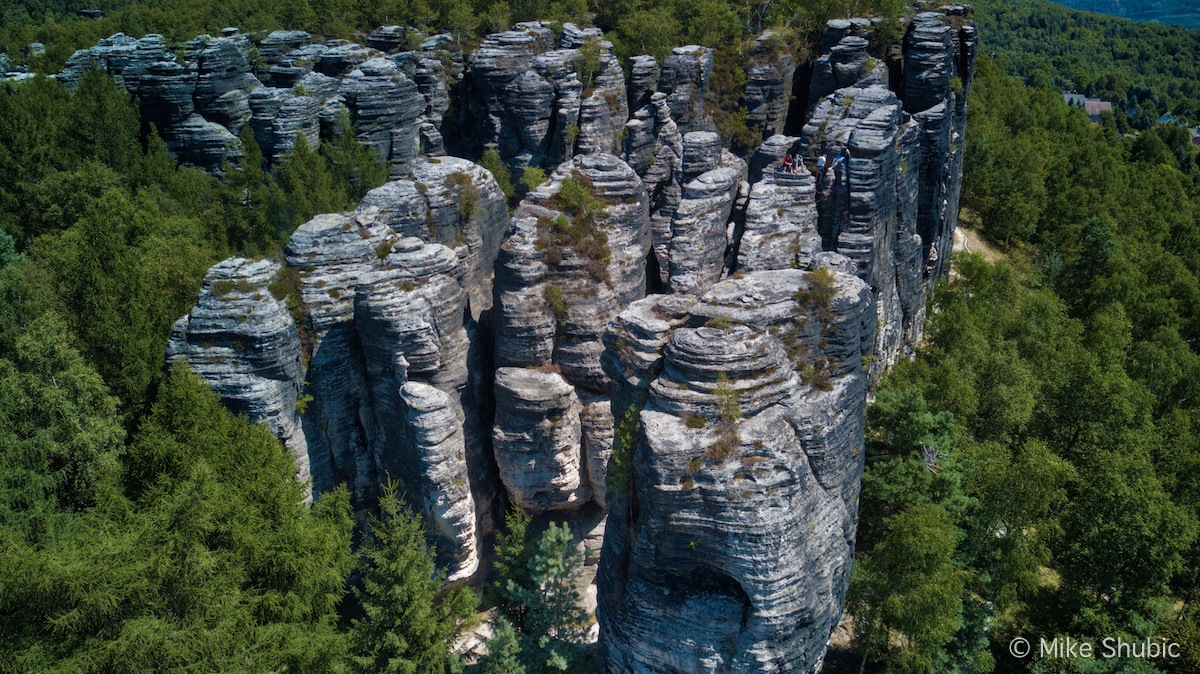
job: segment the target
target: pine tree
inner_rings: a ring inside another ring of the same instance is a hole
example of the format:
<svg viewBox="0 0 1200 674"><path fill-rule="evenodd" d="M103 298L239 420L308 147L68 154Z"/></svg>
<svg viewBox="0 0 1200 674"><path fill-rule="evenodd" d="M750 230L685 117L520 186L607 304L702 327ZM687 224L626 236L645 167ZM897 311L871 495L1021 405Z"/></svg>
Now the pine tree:
<svg viewBox="0 0 1200 674"><path fill-rule="evenodd" d="M343 186L345 191L344 202L348 205L355 205L371 190L387 181L389 174L388 165L379 159L375 150L357 141L354 127L344 114L332 139L322 143L320 151L336 181Z"/></svg>
<svg viewBox="0 0 1200 674"><path fill-rule="evenodd" d="M492 636L486 643L488 654L480 663L482 674L525 674L526 670L521 661L521 655L520 646L516 632L512 626L504 617L500 615L495 623Z"/></svg>
<svg viewBox="0 0 1200 674"><path fill-rule="evenodd" d="M244 155L239 167L228 166L225 171L229 188L225 195L228 202L225 206L234 216L228 225L227 240L233 249L239 251L265 253L278 246L280 237L268 215L267 208L270 197L264 166L264 156L250 126L246 124L238 134L244 150Z"/></svg>
<svg viewBox="0 0 1200 674"><path fill-rule="evenodd" d="M269 208L275 219L276 231L284 238L288 237L294 229L316 215L322 213L335 212L347 206L345 192L336 185L326 159L310 146L303 133L298 133L291 150L278 160L272 175Z"/></svg>
<svg viewBox="0 0 1200 674"><path fill-rule="evenodd" d="M521 629L521 649L526 671L535 674L568 670L577 657L576 649L584 639L587 614L579 608L580 595L576 587L575 576L582 563L582 557L567 526L552 523L539 539L536 550L528 565L529 573L528 584L523 585L511 578L506 580L506 591L511 599L524 605L525 613Z"/></svg>
<svg viewBox="0 0 1200 674"><path fill-rule="evenodd" d="M20 671L339 671L345 652L345 638L336 628L336 608L351 564L349 494L343 489L323 495L310 510L304 503L290 455L268 429L229 412L209 386L181 365L177 365L127 452L127 481L134 486L132 498L116 485L101 479L94 505L81 511L66 499L40 497L39 510L52 512L35 543L0 517L0 634L0 660ZM57 340L49 339L29 363L50 375L49 382L7 380L2 386L18 400L27 395L45 405L58 395L62 426L65 455L82 464L103 453L71 450L83 442L97 443L121 430L111 402L104 403L102 387ZM54 439L52 435L34 438L39 446ZM64 406L70 395L78 401Z"/></svg>
<svg viewBox="0 0 1200 674"><path fill-rule="evenodd" d="M475 601L473 593L463 588L452 590L438 601L444 575L435 565L435 552L426 542L421 521L398 497L395 484L389 484L379 502L380 514L371 524L369 533L360 550L361 586L354 589L365 616L354 621L351 631L353 669L363 673L433 674L446 671L450 663L450 648L463 623L473 612Z"/></svg>
<svg viewBox="0 0 1200 674"><path fill-rule="evenodd" d="M504 530L498 538L495 550L494 570L498 579L494 587L496 602L501 613L514 625L523 625L527 607L509 593L508 586L510 582L519 587L530 587L530 564L533 554L533 548L527 544L527 530L530 519L518 503L513 506L506 516Z"/></svg>

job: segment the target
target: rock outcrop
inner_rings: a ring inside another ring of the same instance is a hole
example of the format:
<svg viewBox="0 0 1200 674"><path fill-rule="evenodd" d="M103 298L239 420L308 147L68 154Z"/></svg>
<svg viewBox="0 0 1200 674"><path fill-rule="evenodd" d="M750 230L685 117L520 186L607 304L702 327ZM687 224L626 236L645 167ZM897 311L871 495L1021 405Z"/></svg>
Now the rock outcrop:
<svg viewBox="0 0 1200 674"><path fill-rule="evenodd" d="M783 132L792 101L792 92L795 69L792 56L787 52L783 37L769 30L756 38L750 50L746 72L747 81L744 91L747 127L760 133L764 138Z"/></svg>
<svg viewBox="0 0 1200 674"><path fill-rule="evenodd" d="M714 285L691 310L692 321L672 330L640 414L640 431L632 444L618 449L632 468L616 499L611 495L599 580L600 615L610 671L811 671L823 655L826 641L840 615L852 556L858 485L861 474L866 382L862 356L872 343L871 296L866 284L851 274L786 270L755 272ZM619 365L635 371L645 360L609 355ZM828 303L814 308L811 297L819 294Z"/></svg>
<svg viewBox="0 0 1200 674"><path fill-rule="evenodd" d="M342 116L357 129L358 139L373 148L382 161L391 161L395 175L402 177L422 150L422 118L437 120L444 107L433 106L399 63L405 59L387 59L368 47L336 40L312 45L310 34L298 31L275 31L254 43L249 37L233 34L220 37L200 36L187 43L181 60L157 34L135 39L119 33L73 55L58 78L73 89L93 63L117 77L118 82L136 96L146 120L155 125L179 160L219 174L225 162L237 163L244 153L237 135L248 122L270 160L290 150L299 132L311 144L340 131ZM440 86L425 82L430 96L435 96ZM431 138L439 134L436 128L425 132Z"/></svg>
<svg viewBox="0 0 1200 674"><path fill-rule="evenodd" d="M658 91L667 94L672 117L682 132L715 130L715 126L705 108L705 103L708 96L708 85L712 74L714 54L712 48L696 45L675 48L665 59L658 80Z"/></svg>
<svg viewBox="0 0 1200 674"><path fill-rule="evenodd" d="M583 30L568 22L557 45L548 23L532 22L518 25L517 30L489 35L470 59L470 75L477 93L467 104L478 133L478 148L497 148L502 159L517 173L528 167L551 168L579 153L620 151L616 140L628 117L627 91L623 70L612 52L612 47L595 29Z"/></svg>
<svg viewBox="0 0 1200 674"><path fill-rule="evenodd" d="M310 477L308 448L300 418L303 375L301 342L297 326L284 303L275 297L282 269L279 264L268 260L253 261L232 257L216 265L206 275L196 306L173 326L167 349L167 362L183 361L214 388L231 411L246 414L253 422L265 422L291 451L296 463L298 480L305 481Z"/></svg>
<svg viewBox="0 0 1200 674"><path fill-rule="evenodd" d="M568 523L586 560L577 579L587 608L595 607L608 671L619 674L708 671L817 672L844 601L853 557L868 391L883 371L921 342L927 287L944 274L956 216L975 33L963 6L913 16L898 60L872 44L872 20L830 21L806 91L774 35L760 36L750 49L745 96L747 125L767 139L746 158L726 149L709 113L713 51L696 45L675 49L663 62L636 56L626 76L599 30L533 21L487 37L473 53L457 52L447 36L422 37L400 26L380 27L361 46L339 40L315 45L306 33L276 32L255 41L235 34L193 42L179 61L156 39L114 38L72 61L68 81L86 56L120 76L182 157L216 171L233 150L219 147L247 124L271 157L287 151L301 132L310 142L337 132L345 118L400 178L370 191L355 211L317 216L292 234L284 263L230 259L212 268L195 308L175 325L167 357L188 362L233 407L270 426L296 455L300 478L310 474L316 494L345 482L361 512L373 508L382 481L395 478L424 518L429 537L452 582L476 580L489 552L485 543L503 508L524 507L536 533L552 521ZM549 178L528 190L510 215L496 179L480 166L446 152L480 155L494 149L510 171L543 168Z"/></svg>
<svg viewBox="0 0 1200 674"><path fill-rule="evenodd" d="M680 294L637 301L609 325L602 362L610 377L614 418L632 420L614 446L605 501L609 511L598 575L598 612L609 672L758 671L818 671L845 597L851 567L862 464L864 410L869 383L920 342L927 285L946 271L944 234L954 231L960 185L965 92L970 85L975 33L953 8L918 15L910 25L900 79L870 52L871 21L831 21L808 95L796 98L810 109L801 137L772 136L755 152L743 175L753 181L744 204L720 168L690 178L709 165L687 157L704 146L691 132L683 137L683 197L655 222L671 222L664 247L655 239L666 287ZM653 144L648 114L640 111L629 124L628 157L640 167ZM751 81L763 97L747 97L752 109L779 94L762 85L771 71L765 67ZM715 223L728 227L729 258L712 265L720 242ZM788 169L780 159L798 152L805 161ZM901 96L887 88L898 79L906 83Z"/></svg>
<svg viewBox="0 0 1200 674"><path fill-rule="evenodd" d="M212 268L196 307L174 327L168 359L184 359L216 388L228 405L270 425L297 455L298 473L318 494L346 483L357 509L371 509L386 478L397 479L425 517L429 534L453 580L472 577L479 565L479 541L491 529L497 482L484 416L490 413L482 391L489 386L481 323L492 302L491 275L508 218L502 193L489 172L464 159L416 159L412 180L395 181L373 190L355 212L319 215L295 231L285 251L287 264L230 259Z"/></svg>

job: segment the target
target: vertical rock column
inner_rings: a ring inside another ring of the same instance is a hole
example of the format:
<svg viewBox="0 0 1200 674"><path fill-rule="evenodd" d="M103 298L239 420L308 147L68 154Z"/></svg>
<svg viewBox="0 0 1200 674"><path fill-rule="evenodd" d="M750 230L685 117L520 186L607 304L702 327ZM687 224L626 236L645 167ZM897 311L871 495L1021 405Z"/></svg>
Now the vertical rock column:
<svg viewBox="0 0 1200 674"><path fill-rule="evenodd" d="M862 423L867 385L861 357L872 342L869 292L862 280L838 270L823 278L791 269L752 273L716 284L692 310L694 327L674 328L662 352L662 372L651 382L634 442L614 449L631 468L608 496L609 516L598 578L600 624L610 672L749 671L817 671L844 599L852 555L857 491L862 462ZM613 326L619 333L640 322L641 307L632 307ZM605 356L633 373L644 366L644 356L627 360L620 352ZM818 307L810 305L814 284L827 285L833 296ZM844 257L821 254L816 266L847 265Z"/></svg>
<svg viewBox="0 0 1200 674"><path fill-rule="evenodd" d="M231 257L208 270L196 306L173 326L166 353L168 363L182 361L216 390L224 404L236 413L245 413L252 422L265 422L290 450L296 465L296 478L306 482L310 476L308 448L300 417L299 402L304 381L300 335L286 305L274 296L282 269L277 263L267 260L253 261Z"/></svg>
<svg viewBox="0 0 1200 674"><path fill-rule="evenodd" d="M290 301L309 317L302 326L308 369L308 395L312 397L303 417L313 468L314 487L320 493L346 483L356 508L369 508L376 499L381 475L375 458L367 449L372 443L375 419L368 394L368 382L358 335L354 323L355 288L360 278L376 269L380 263L378 252L396 236L370 213L320 215L294 231L286 250L290 273Z"/></svg>

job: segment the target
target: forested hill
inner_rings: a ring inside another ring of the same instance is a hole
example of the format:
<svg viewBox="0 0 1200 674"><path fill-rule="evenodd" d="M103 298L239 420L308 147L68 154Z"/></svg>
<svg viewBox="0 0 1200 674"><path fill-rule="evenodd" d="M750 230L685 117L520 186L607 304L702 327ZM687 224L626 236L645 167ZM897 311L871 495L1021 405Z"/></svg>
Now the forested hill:
<svg viewBox="0 0 1200 674"><path fill-rule="evenodd" d="M1198 506L1200 363L1200 193L1195 150L1186 139L1167 147L1174 126L1160 125L1134 139L1090 122L1084 111L1068 106L1054 89L1027 87L982 57L971 95L962 204L978 214L982 231L1007 251L1005 260L990 265L977 256L957 257L957 277L934 296L928 324L929 346L885 376L867 420L868 445L859 523L858 553L848 608L862 631L858 645L890 672L1195 672L1200 660ZM1185 645L1184 657L1166 661L1111 660L1095 671L1077 660L1045 658L1014 659L1007 651L1011 638L1065 634L1081 640L1167 638ZM886 640L897 633L922 635L900 648Z"/></svg>
<svg viewBox="0 0 1200 674"><path fill-rule="evenodd" d="M1113 102L1118 108L1135 107L1143 128L1165 111L1200 122L1200 32L1161 24L1145 23L1074 10L1045 0L979 0L976 12L984 53L995 55L1005 71L1026 78L1031 85L1061 87Z"/></svg>
<svg viewBox="0 0 1200 674"><path fill-rule="evenodd" d="M1107 14L1140 21L1153 21L1193 28L1200 28L1200 2L1192 0L1057 0L1063 4L1076 9Z"/></svg>

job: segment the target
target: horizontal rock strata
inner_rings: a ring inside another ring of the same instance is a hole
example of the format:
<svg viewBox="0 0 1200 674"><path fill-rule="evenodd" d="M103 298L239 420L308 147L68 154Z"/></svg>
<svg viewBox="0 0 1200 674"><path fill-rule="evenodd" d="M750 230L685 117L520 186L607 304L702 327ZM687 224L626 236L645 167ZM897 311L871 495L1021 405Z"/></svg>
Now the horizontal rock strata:
<svg viewBox="0 0 1200 674"><path fill-rule="evenodd" d="M230 259L212 267L193 309L173 329L167 358L185 361L214 387L230 407L268 424L296 456L298 475L321 493L345 483L359 512L374 508L382 482L395 479L424 520L430 541L453 583L478 581L502 509L525 508L535 534L553 522L568 524L586 561L576 578L587 609L595 607L608 673L818 671L845 598L853 553L868 390L884 370L922 341L927 287L946 273L960 190L965 117L976 38L965 6L912 16L897 59L872 43L877 21L831 20L819 45L807 91L775 34L763 34L747 50L746 124L766 139L744 158L728 150L710 115L713 49L684 45L661 60L638 55L623 69L599 29L532 21L486 37L467 53L448 35L423 36L403 26L381 26L362 45L295 32L196 38L177 56L159 36L114 36L75 56L60 77L73 87L92 58L120 79L180 158L216 172L241 155L235 132L247 127L271 159L348 128L391 165L396 179L370 191L354 211L317 216L293 233L282 262ZM544 170L543 184L521 186L512 213L494 175L456 153L481 159L495 151L513 183Z"/></svg>

